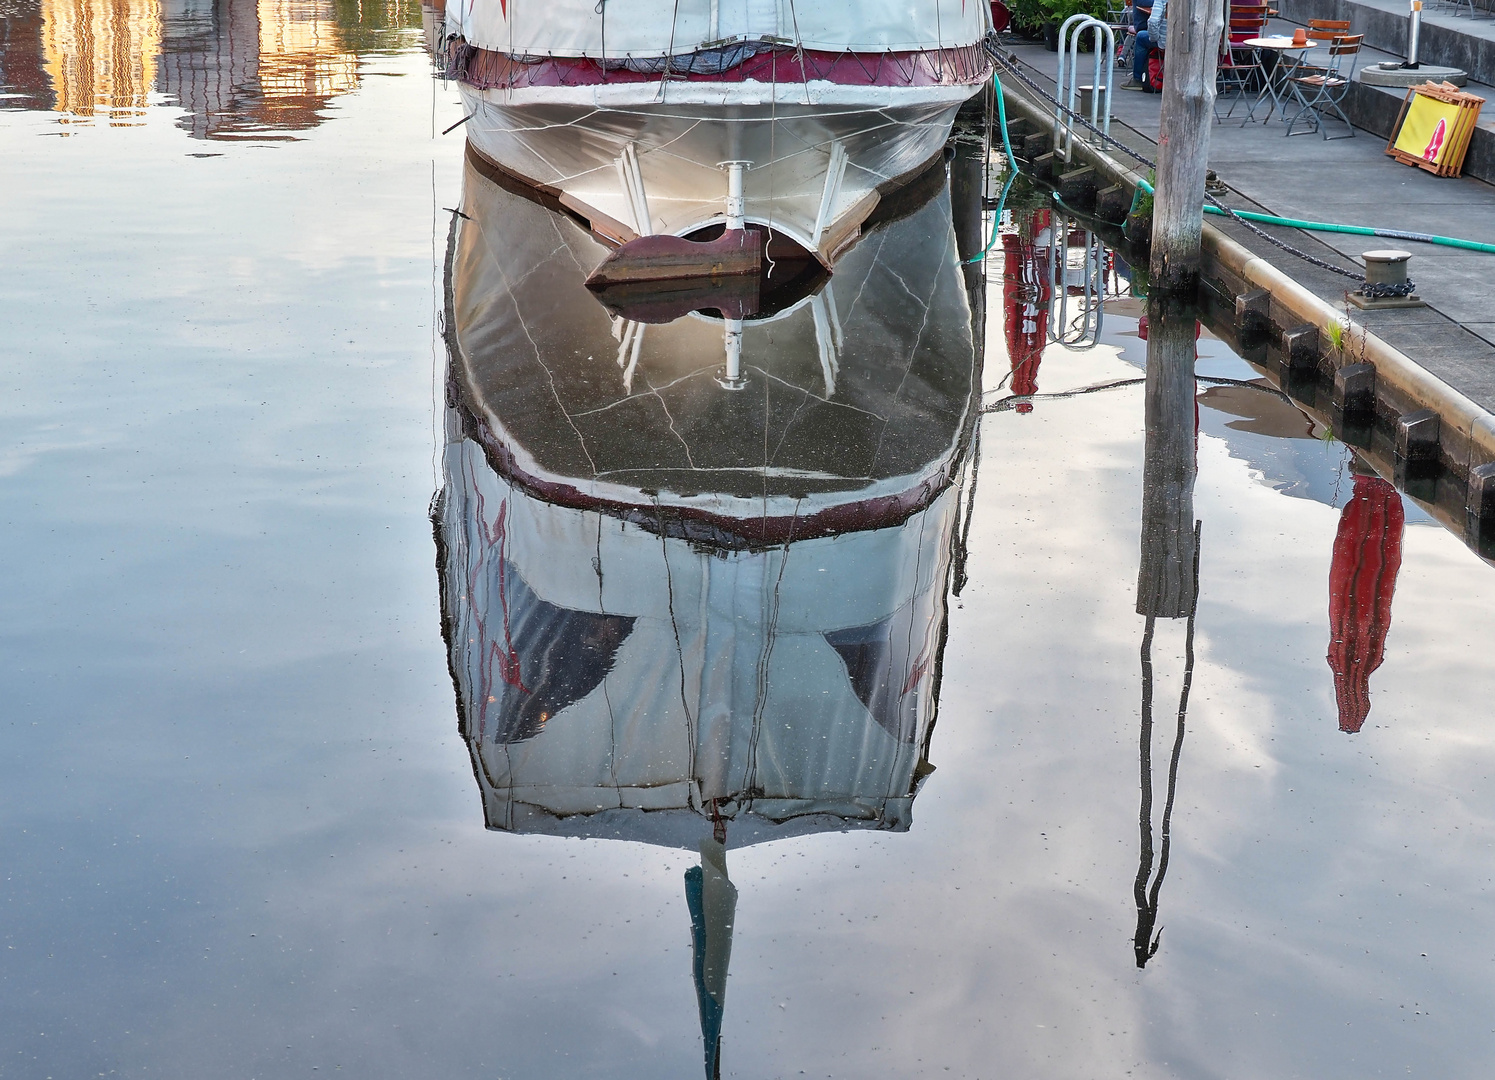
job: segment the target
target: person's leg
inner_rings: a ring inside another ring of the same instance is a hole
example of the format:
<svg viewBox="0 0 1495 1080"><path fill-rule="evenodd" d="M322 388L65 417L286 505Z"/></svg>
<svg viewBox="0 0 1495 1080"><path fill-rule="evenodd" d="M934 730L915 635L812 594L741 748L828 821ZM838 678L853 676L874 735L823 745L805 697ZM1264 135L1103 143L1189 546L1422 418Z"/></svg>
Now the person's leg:
<svg viewBox="0 0 1495 1080"><path fill-rule="evenodd" d="M1136 33L1135 40L1132 75L1134 82L1145 83L1147 78L1148 60L1151 50L1150 36L1144 28Z"/></svg>

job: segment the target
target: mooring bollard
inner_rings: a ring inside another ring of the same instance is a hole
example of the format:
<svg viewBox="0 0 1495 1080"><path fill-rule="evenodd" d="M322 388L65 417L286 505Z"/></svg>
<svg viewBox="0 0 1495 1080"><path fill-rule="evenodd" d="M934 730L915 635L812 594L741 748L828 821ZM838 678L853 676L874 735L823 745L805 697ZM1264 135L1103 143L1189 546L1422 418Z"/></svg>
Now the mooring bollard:
<svg viewBox="0 0 1495 1080"><path fill-rule="evenodd" d="M1360 308L1395 307L1420 307L1425 305L1413 292L1407 269L1412 253L1395 249L1381 249L1361 253L1365 266L1365 285L1349 294L1350 301Z"/></svg>
<svg viewBox="0 0 1495 1080"><path fill-rule="evenodd" d="M1408 279L1408 263L1411 257L1411 252L1391 249L1364 252L1362 256L1366 265L1366 281L1368 285L1404 285Z"/></svg>

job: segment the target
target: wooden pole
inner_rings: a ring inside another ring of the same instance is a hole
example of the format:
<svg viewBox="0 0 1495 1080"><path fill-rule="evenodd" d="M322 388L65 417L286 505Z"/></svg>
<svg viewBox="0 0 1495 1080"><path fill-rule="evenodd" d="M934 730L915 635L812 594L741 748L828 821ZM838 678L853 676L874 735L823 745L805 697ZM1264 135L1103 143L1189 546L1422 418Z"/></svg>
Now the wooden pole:
<svg viewBox="0 0 1495 1080"><path fill-rule="evenodd" d="M1145 393L1145 448L1137 612L1144 616L1169 618L1188 617L1194 609L1195 532L1193 494L1197 471L1195 383L1196 321L1192 307L1154 297L1149 298L1147 366Z"/></svg>
<svg viewBox="0 0 1495 1080"><path fill-rule="evenodd" d="M1219 45L1224 22L1224 0L1166 0L1167 31L1150 264L1152 289L1194 297L1198 282L1204 194L1216 82Z"/></svg>

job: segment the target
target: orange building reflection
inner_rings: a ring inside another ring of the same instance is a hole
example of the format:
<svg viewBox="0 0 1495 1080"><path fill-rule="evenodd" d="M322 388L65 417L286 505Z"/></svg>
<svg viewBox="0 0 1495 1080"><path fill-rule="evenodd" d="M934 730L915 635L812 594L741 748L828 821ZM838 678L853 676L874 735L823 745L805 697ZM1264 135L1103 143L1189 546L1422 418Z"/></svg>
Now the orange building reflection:
<svg viewBox="0 0 1495 1080"><path fill-rule="evenodd" d="M139 125L148 104L148 93L154 82L162 34L160 0L42 0L42 48L55 96L54 109L72 119L105 118L111 126Z"/></svg>
<svg viewBox="0 0 1495 1080"><path fill-rule="evenodd" d="M264 137L269 132L307 130L322 122L322 112L333 98L358 87L358 56L345 46L331 0L222 0L201 6L201 14L180 20L185 33L170 35L162 61L159 90L188 113L178 123L198 138ZM195 0L169 0L188 14Z"/></svg>
<svg viewBox="0 0 1495 1080"><path fill-rule="evenodd" d="M420 0L6 0L0 11L0 109L56 110L65 124L105 122L112 126L139 125L150 103L182 108L179 125L196 138L275 138L319 125L330 102L360 85L360 55L409 47L419 41L422 18Z"/></svg>

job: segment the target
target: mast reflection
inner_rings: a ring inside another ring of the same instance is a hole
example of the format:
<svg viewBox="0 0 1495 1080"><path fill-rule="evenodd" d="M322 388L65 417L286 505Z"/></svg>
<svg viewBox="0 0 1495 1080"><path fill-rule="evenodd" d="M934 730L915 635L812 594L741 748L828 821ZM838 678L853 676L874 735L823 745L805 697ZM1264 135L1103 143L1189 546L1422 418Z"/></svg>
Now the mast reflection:
<svg viewBox="0 0 1495 1080"><path fill-rule="evenodd" d="M583 282L606 250L579 225L470 171L449 257L448 330L451 359L443 485L434 508L443 617L459 717L489 828L505 832L616 839L700 851L684 882L706 1077L720 1076L724 1009L738 892L728 873L729 849L848 827L905 832L929 763L961 487L976 416L979 363L947 186L844 256L824 289L745 324L743 392L716 383L722 325L710 309L662 324L628 324L592 297Z"/></svg>

